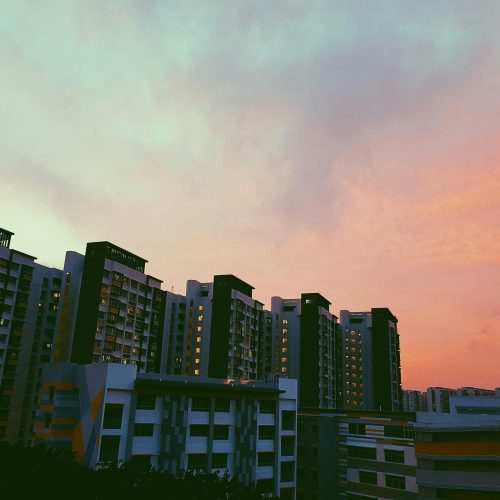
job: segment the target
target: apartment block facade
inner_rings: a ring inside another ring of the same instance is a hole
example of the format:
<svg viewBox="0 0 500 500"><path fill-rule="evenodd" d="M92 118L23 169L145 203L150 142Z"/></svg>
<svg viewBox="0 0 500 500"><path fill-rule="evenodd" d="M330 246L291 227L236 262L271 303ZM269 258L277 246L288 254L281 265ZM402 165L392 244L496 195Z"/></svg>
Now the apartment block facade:
<svg viewBox="0 0 500 500"><path fill-rule="evenodd" d="M159 375L138 373L137 366L99 363L90 365L55 363L44 368L41 403L37 416L35 441L50 446L72 449L81 463L93 468L131 461L141 461L174 474L191 469L204 469L220 473L227 473L246 484L254 484L264 493L278 495L283 499L295 499L297 406L296 381L284 379L273 382L236 381L195 377Z"/></svg>
<svg viewBox="0 0 500 500"><path fill-rule="evenodd" d="M50 361L52 355L63 275L61 270L44 266L37 263L35 257L10 248L11 239L14 233L0 228L0 440L5 440L12 444L28 445L31 439L42 364Z"/></svg>
<svg viewBox="0 0 500 500"><path fill-rule="evenodd" d="M402 405L401 370L399 336L397 328L397 319L388 308L373 308L368 312L352 312L345 310L340 311L340 321L342 334L343 394L343 407L356 409L394 411L399 411Z"/></svg>

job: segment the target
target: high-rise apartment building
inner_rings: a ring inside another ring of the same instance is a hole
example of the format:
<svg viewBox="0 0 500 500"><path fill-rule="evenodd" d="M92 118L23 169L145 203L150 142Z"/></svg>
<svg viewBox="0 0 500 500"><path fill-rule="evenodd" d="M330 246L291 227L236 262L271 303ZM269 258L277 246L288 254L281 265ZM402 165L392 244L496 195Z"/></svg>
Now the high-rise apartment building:
<svg viewBox="0 0 500 500"><path fill-rule="evenodd" d="M209 340L208 355L208 377L252 380L261 379L270 374L264 371L271 367L272 349L270 342L272 341L268 312L264 310L264 304L253 298L253 287L233 275L215 275L211 292L210 323L207 322ZM203 343L207 336L206 328L202 323L202 330L195 332L202 334L196 336L196 344L192 343L189 358L192 366L193 357L196 365L198 359L194 350L199 343L203 352L208 352ZM202 315L205 322L205 314L200 314L197 319Z"/></svg>
<svg viewBox="0 0 500 500"><path fill-rule="evenodd" d="M62 270L46 267L35 262L35 257L10 248L12 233L0 228L0 440L6 440L12 444L18 443L25 445L30 442L34 420L34 411L39 389L39 377L42 364L51 360L63 277Z"/></svg>
<svg viewBox="0 0 500 500"><path fill-rule="evenodd" d="M271 302L274 342L274 371L276 375L299 379L299 405L303 407L326 408L335 408L337 399L336 352L336 340L338 329L337 317L329 311L330 302L318 293L303 293L300 299L284 299L280 297L273 297Z"/></svg>
<svg viewBox="0 0 500 500"><path fill-rule="evenodd" d="M203 283L196 280L188 280L185 296L167 293L165 324L163 371L170 374L181 374L204 377L214 377L238 380L252 380L263 379L273 373L272 336L271 313L264 309L264 305L252 297L253 287L233 275L215 275L213 282Z"/></svg>
<svg viewBox="0 0 500 500"><path fill-rule="evenodd" d="M166 292L161 289L162 281L145 273L146 260L108 242L87 243L85 256L72 252L67 255L65 266L66 285L63 292L63 307L60 320L55 360L72 361L80 363L103 362L130 364L136 365L140 372L160 372L166 300Z"/></svg>
<svg viewBox="0 0 500 500"><path fill-rule="evenodd" d="M340 311L340 320L342 331L344 380L343 385L343 406L347 408L357 408L369 410L377 410L396 411L400 409L402 404L401 374L399 336L397 328L397 319L388 308L372 308L370 312L351 312L346 310Z"/></svg>

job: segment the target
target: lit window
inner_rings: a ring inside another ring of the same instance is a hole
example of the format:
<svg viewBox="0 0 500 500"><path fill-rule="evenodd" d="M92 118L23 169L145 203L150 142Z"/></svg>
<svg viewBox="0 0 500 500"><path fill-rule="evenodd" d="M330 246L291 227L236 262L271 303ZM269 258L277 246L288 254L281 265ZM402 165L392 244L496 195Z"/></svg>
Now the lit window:
<svg viewBox="0 0 500 500"><path fill-rule="evenodd" d="M200 337L199 335L196 339L197 343L201 343L202 339L201 335Z"/></svg>
<svg viewBox="0 0 500 500"><path fill-rule="evenodd" d="M285 319L283 319L283 324L287 324L289 322Z"/></svg>
<svg viewBox="0 0 500 500"><path fill-rule="evenodd" d="M196 353L201 353L201 348L199 347L196 348Z"/></svg>
<svg viewBox="0 0 500 500"><path fill-rule="evenodd" d="M203 321L203 315L199 315L198 317L198 321L200 322Z"/></svg>
<svg viewBox="0 0 500 500"><path fill-rule="evenodd" d="M282 367L282 373L286 373L287 372L287 368L286 367Z"/></svg>
<svg viewBox="0 0 500 500"><path fill-rule="evenodd" d="M287 329L285 328L283 328L282 332L283 330L283 334L287 334Z"/></svg>
<svg viewBox="0 0 500 500"><path fill-rule="evenodd" d="M282 353L287 353L287 348L282 348Z"/></svg>
<svg viewBox="0 0 500 500"><path fill-rule="evenodd" d="M200 358L196 358L195 360L195 364L200 364Z"/></svg>
<svg viewBox="0 0 500 500"><path fill-rule="evenodd" d="M198 369L197 368L194 372L195 375L199 376L200 374L200 370Z"/></svg>
<svg viewBox="0 0 500 500"><path fill-rule="evenodd" d="M285 357L283 357L282 360L283 363L286 363L287 362L287 358Z"/></svg>
<svg viewBox="0 0 500 500"><path fill-rule="evenodd" d="M202 326L198 326L197 329L198 332L202 332L203 328Z"/></svg>
<svg viewBox="0 0 500 500"><path fill-rule="evenodd" d="M203 305L199 305L198 308L199 311L203 311L204 310L204 306Z"/></svg>

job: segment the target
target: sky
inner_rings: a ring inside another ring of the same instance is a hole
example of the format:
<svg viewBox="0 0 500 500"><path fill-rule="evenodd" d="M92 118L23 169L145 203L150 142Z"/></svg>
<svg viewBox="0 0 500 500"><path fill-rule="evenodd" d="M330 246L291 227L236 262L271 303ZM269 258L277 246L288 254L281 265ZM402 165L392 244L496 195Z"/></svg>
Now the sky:
<svg viewBox="0 0 500 500"><path fill-rule="evenodd" d="M403 387L418 389L434 386L500 387L500 35L500 1L380 1L234 1L147 1L0 0L0 226L15 232L12 247L37 256L40 263L62 268L66 250L84 252L87 241L108 240L149 260L147 272L164 280L166 289L183 294L187 278L210 282L214 274L233 273L255 286L254 296L269 306L271 296L296 297L303 292L320 292L332 302L332 312L387 307L398 317L401 340Z"/></svg>

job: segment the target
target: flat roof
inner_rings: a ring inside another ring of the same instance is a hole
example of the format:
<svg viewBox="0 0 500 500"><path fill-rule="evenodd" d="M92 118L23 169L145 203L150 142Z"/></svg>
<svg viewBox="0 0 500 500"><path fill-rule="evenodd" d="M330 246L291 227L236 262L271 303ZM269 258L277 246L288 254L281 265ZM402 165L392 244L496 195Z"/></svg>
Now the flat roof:
<svg viewBox="0 0 500 500"><path fill-rule="evenodd" d="M183 391L200 390L205 390L209 389L227 392L232 392L280 394L286 391L279 389L277 383L258 381L236 381L213 378L175 375L143 374L137 374L135 382L135 387L143 387L171 389L182 389Z"/></svg>

